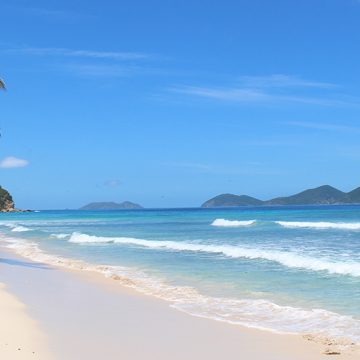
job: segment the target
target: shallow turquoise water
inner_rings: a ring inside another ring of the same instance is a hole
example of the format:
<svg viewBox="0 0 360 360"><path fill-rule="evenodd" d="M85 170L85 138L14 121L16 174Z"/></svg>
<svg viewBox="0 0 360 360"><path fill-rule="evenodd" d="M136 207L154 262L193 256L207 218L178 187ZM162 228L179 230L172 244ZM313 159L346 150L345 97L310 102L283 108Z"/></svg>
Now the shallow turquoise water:
<svg viewBox="0 0 360 360"><path fill-rule="evenodd" d="M152 278L159 279L169 285L192 287L205 298L182 302L176 305L182 310L198 315L260 327L262 322L267 321L266 328L281 331L321 332L334 323L336 328L332 335L347 336L357 341L360 335L360 206L313 206L309 207L259 207L228 209L181 209L114 211L43 211L35 213L0 214L0 231L9 237L34 242L43 250L53 255L82 260L94 264L103 264L136 268ZM246 317L250 310L234 300L247 301L246 306L251 305L251 319ZM213 299L222 299L221 304ZM302 320L309 315L308 322ZM270 312L274 311L272 320Z"/></svg>

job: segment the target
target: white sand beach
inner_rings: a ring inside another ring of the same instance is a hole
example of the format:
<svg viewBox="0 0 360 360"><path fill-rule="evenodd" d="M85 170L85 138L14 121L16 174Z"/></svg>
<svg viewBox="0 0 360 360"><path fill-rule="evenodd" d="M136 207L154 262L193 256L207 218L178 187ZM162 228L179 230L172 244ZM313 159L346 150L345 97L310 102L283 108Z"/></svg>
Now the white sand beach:
<svg viewBox="0 0 360 360"><path fill-rule="evenodd" d="M29 261L3 249L0 254L0 282L7 284L6 293L1 286L1 351L0 359L60 359L72 360L87 359L179 359L272 359L277 360L326 359L324 352L334 350L330 345L318 344L297 335L282 335L223 323L207 319L194 317L171 308L166 302L143 295L118 285L114 280L106 279L99 274L89 272L69 271ZM358 349L349 349L335 358L340 359L360 359Z"/></svg>
<svg viewBox="0 0 360 360"><path fill-rule="evenodd" d="M2 0L1 8L0 73L0 360L328 360L360 360L360 70L360 0L305 1L233 0L221 1L75 0Z"/></svg>
<svg viewBox="0 0 360 360"><path fill-rule="evenodd" d="M49 360L53 358L47 348L46 342L47 338L40 329L36 321L28 315L26 307L21 301L10 293L8 291L3 283L0 283L0 358L4 360L26 360L28 359Z"/></svg>

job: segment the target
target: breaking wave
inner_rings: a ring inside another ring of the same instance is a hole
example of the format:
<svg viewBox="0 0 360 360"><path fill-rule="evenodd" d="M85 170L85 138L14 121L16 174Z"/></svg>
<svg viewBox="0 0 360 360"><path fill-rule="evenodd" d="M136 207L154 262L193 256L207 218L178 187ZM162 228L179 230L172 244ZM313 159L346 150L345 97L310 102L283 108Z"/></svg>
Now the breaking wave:
<svg viewBox="0 0 360 360"><path fill-rule="evenodd" d="M280 221L276 221L275 223L287 228L304 228L325 229L333 229L354 230L360 230L360 222L354 223L328 222L300 222Z"/></svg>
<svg viewBox="0 0 360 360"><path fill-rule="evenodd" d="M25 232L33 230L29 228L18 224L13 222L0 222L0 225L5 226L11 229L12 232Z"/></svg>
<svg viewBox="0 0 360 360"><path fill-rule="evenodd" d="M117 281L121 285L135 289L139 292L157 297L170 302L172 307L192 315L229 323L281 333L289 333L312 334L312 338L323 342L328 338L334 339L336 345L343 346L349 345L353 342L360 343L360 321L350 316L345 316L322 309L306 309L288 306L281 306L265 299L239 299L204 296L198 292L195 288L183 286L172 286L162 279L150 277L145 273L136 269L118 266L89 264L83 261L60 257L46 253L40 249L36 243L15 239L7 239L8 247L13 249L19 254L34 261L76 270L94 271L102 274L107 277Z"/></svg>
<svg viewBox="0 0 360 360"><path fill-rule="evenodd" d="M10 231L17 232L25 232L30 231L32 230L28 228L23 226L16 226Z"/></svg>
<svg viewBox="0 0 360 360"><path fill-rule="evenodd" d="M314 271L325 271L331 274L348 275L356 277L360 277L360 262L344 262L334 261L324 258L318 258L307 256L294 252L290 252L238 246L228 245L216 245L197 243L170 241L147 240L127 237L99 237L75 232L70 236L69 242L80 244L106 244L106 243L135 245L153 249L194 252L202 252L223 255L232 258L242 258L254 260L265 260L275 262L290 268L296 268Z"/></svg>
<svg viewBox="0 0 360 360"><path fill-rule="evenodd" d="M53 238L62 239L64 239L70 236L70 234L60 233L58 234L53 234L49 235Z"/></svg>
<svg viewBox="0 0 360 360"><path fill-rule="evenodd" d="M235 227L250 226L256 223L256 220L247 220L241 221L235 220L217 219L213 221L211 225L213 226L222 227Z"/></svg>

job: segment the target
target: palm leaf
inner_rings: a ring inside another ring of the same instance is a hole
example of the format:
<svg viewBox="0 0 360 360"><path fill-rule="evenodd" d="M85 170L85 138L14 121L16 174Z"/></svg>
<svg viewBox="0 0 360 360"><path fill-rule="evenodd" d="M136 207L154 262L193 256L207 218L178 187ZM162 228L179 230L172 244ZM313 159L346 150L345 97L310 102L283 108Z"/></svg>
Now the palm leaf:
<svg viewBox="0 0 360 360"><path fill-rule="evenodd" d="M5 83L0 77L0 89L1 89L5 90L6 88Z"/></svg>

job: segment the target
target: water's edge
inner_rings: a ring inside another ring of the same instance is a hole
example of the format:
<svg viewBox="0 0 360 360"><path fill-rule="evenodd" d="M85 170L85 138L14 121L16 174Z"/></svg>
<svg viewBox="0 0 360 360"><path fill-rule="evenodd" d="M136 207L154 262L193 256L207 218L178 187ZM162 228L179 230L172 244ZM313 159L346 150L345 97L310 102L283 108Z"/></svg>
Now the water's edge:
<svg viewBox="0 0 360 360"><path fill-rule="evenodd" d="M349 347L360 342L360 330L359 321L351 317L320 309L307 310L288 306L280 306L267 300L257 300L221 298L204 296L195 289L191 287L169 285L164 280L151 277L135 268L107 265L98 265L79 260L62 257L47 253L40 249L37 243L6 236L0 234L0 239L8 249L14 250L17 254L33 261L64 268L85 271L94 271L114 280L120 285L134 289L140 293L152 296L169 302L171 307L194 316L207 318L232 324L269 331L281 334L299 334L317 342L326 343L330 342L338 347ZM353 330L349 337L349 329Z"/></svg>

